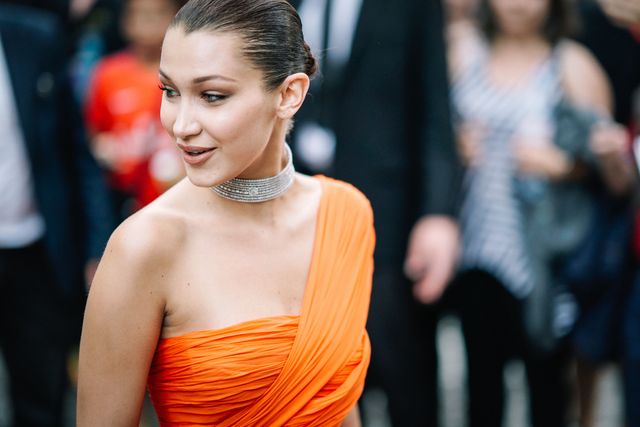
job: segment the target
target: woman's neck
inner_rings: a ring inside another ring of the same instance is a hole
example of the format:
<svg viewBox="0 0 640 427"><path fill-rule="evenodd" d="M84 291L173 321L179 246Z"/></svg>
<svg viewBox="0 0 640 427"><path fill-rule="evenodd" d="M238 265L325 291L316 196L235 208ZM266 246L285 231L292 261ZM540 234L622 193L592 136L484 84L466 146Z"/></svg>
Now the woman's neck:
<svg viewBox="0 0 640 427"><path fill-rule="evenodd" d="M286 129L283 123L277 122L274 127L269 141L257 160L239 175L238 178L249 179L259 179L272 177L278 174L283 169L286 164L288 159L284 145L286 136Z"/></svg>
<svg viewBox="0 0 640 427"><path fill-rule="evenodd" d="M492 45L494 51L527 53L528 54L533 51L547 50L549 46L549 42L545 38L538 34L532 34L530 35L517 36L505 35L499 35L494 38Z"/></svg>
<svg viewBox="0 0 640 427"><path fill-rule="evenodd" d="M290 157L290 151L285 148L286 131L288 128L288 121L284 121L277 119L272 131L270 139L257 160L238 176L238 178L247 179L261 179L274 177L284 170L289 161L294 161ZM218 200L218 204L239 215L258 216L271 211L277 206L281 205L289 190L284 194L275 199L260 203L250 203L234 200L228 200L218 194L214 195Z"/></svg>

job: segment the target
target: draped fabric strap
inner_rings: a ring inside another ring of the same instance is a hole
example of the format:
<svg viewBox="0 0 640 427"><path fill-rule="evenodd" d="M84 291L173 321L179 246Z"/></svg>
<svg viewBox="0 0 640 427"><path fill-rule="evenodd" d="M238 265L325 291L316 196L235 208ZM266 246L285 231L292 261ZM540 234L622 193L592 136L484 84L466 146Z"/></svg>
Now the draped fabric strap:
<svg viewBox="0 0 640 427"><path fill-rule="evenodd" d="M311 403L334 407L330 412L323 408L315 408L325 413L309 425L335 425L345 417L361 393L361 386L354 390L354 384L364 378L369 360L369 351L342 386L326 402L314 402L314 397L346 362L361 343L368 312L373 266L374 239L372 210L367 199L351 187L323 177L322 181L326 199L320 208L314 255L304 299L299 328L289 356L281 373L266 394L246 411L228 419L220 426L251 425L278 426L284 424Z"/></svg>
<svg viewBox="0 0 640 427"><path fill-rule="evenodd" d="M372 211L366 198L351 186L325 177L318 177L322 184L323 194L318 213L313 254L300 316L276 316L250 321L213 331L201 331L163 340L159 343L149 376L150 394L162 425L271 426L338 426L357 402L362 390L370 356L370 347L365 327L369 305L375 240Z"/></svg>

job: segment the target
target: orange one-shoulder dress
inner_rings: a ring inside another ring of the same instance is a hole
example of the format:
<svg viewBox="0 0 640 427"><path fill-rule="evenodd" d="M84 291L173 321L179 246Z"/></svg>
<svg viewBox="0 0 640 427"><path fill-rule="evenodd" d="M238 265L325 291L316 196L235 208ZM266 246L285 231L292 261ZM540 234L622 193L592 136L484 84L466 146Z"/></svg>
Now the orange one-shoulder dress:
<svg viewBox="0 0 640 427"><path fill-rule="evenodd" d="M160 340L149 372L148 389L161 426L339 426L360 397L370 357L370 344L365 328L370 299L375 239L371 207L367 199L351 185L325 177L318 177L322 186L311 265L300 315L273 316L245 322L220 329L199 331Z"/></svg>

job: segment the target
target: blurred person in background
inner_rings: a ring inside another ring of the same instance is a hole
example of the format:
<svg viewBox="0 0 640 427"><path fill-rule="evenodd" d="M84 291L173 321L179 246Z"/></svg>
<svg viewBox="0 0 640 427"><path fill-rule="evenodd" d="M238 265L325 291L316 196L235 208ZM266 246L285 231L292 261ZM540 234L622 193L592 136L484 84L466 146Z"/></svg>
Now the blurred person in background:
<svg viewBox="0 0 640 427"><path fill-rule="evenodd" d="M616 101L616 120L628 127L630 138L621 135L604 140L602 147L610 152L624 152L635 170L635 180L629 179L629 175L624 173L624 169L618 171L619 193L625 194L626 189L636 198L635 228L633 246L635 254L635 276L625 300L622 323L622 336L621 357L625 398L626 426L631 427L640 427L640 275L638 266L640 257L640 214L637 206L638 184L637 178L640 165L640 142L638 138L640 134L640 0L601 0L597 2L613 25L598 25L601 16L596 11L588 16L593 19L593 26L588 26L592 21L587 21L584 34L584 41L602 62L606 70L612 78ZM625 188L625 182L630 184L629 188Z"/></svg>
<svg viewBox="0 0 640 427"><path fill-rule="evenodd" d="M436 331L437 311L433 304L439 299L452 272L457 252L457 227L453 219L457 195L459 166L451 131L443 29L443 13L440 1L407 0L400 2L381 0L304 0L292 2L299 8L307 38L319 51L321 76L312 85L308 99L297 117L295 148L298 157L312 171L327 172L353 183L367 195L374 209L377 234L374 282L368 326L372 344L372 362L367 380L367 388L381 387L387 396L390 418L394 426L437 426L438 422Z"/></svg>
<svg viewBox="0 0 640 427"><path fill-rule="evenodd" d="M580 14L580 23L577 39L589 49L598 60L609 77L613 92L613 113L615 121L625 126L630 126L632 122L632 99L634 92L640 84L640 26L637 21L640 10L640 0L581 0L577 3Z"/></svg>
<svg viewBox="0 0 640 427"><path fill-rule="evenodd" d="M97 2L114 1L120 0L3 0L3 2L44 10L53 14L57 17L65 32L66 49L69 54L73 50L74 42L74 33L77 26L95 6Z"/></svg>
<svg viewBox="0 0 640 427"><path fill-rule="evenodd" d="M115 51L124 47L118 23L122 0L3 0L7 2L45 10L55 14L63 25L67 38L66 49L70 57L70 64L71 82L77 99L79 103L83 102L90 74L97 60L104 55Z"/></svg>
<svg viewBox="0 0 640 427"><path fill-rule="evenodd" d="M640 352L636 343L640 342L637 328L624 319L634 315L625 308L633 306L631 244L632 235L634 163L632 158L631 137L637 129L633 115L633 97L640 83L640 35L638 24L640 20L640 0L583 0L578 3L581 19L578 40L590 50L602 65L611 82L613 95L613 116L618 126L597 126L591 136L591 149L601 159L600 170L605 177L604 188L598 191L598 223L591 232L593 236L600 235L600 249L596 251L598 267L582 265L582 277L574 274L574 292L578 297L581 311L572 339L576 351L580 426L594 427L595 397L601 367L609 361L621 361L623 378L626 391L626 409L628 425L640 425L638 414L639 391L632 393L629 381L640 374L636 367L635 375L628 358L635 352L638 361ZM591 247L595 249L598 237L591 239ZM630 340L628 335L636 333L636 338ZM590 264L588 256L581 264ZM639 378L635 382L637 390Z"/></svg>
<svg viewBox="0 0 640 427"><path fill-rule="evenodd" d="M15 426L62 426L63 401L67 384L66 357L72 340L77 339L84 298L84 282L90 281L112 227L108 198L99 168L88 151L78 108L74 105L67 74L65 34L56 16L46 12L0 2L0 127L3 131L3 142L0 146L0 325L0 342L8 370L13 419Z"/></svg>
<svg viewBox="0 0 640 427"><path fill-rule="evenodd" d="M108 56L101 60L96 67L87 94L85 113L88 128L91 134L91 149L106 172L117 217L122 220L135 211L149 203L183 176L183 170L177 153L159 120L161 93L158 89L157 73L163 36L172 18L185 1L181 0L126 0L123 5L122 28L129 45L126 50Z"/></svg>
<svg viewBox="0 0 640 427"><path fill-rule="evenodd" d="M504 407L503 371L507 361L515 357L523 359L527 373L532 426L566 426L569 395L566 348L561 343L572 327L576 309L575 301L556 276L556 262L576 249L586 234L591 217L586 178L607 156L594 157L589 145L589 134L598 121L609 123L611 114L611 95L606 77L595 59L581 46L565 39L571 19L569 3L559 0L482 0L479 11L480 39L450 38L449 54L459 151L467 169L460 218L462 237L460 272L451 290L459 309L468 360L469 426L502 426ZM580 129L567 136L567 120ZM602 173L605 181L612 177Z"/></svg>
<svg viewBox="0 0 640 427"><path fill-rule="evenodd" d="M95 66L104 56L123 49L126 45L121 33L120 16L122 12L121 0L94 0L83 16L74 22L73 55L71 65L72 82L75 95L79 103L83 104L86 98L87 92ZM77 0L83 2L88 0Z"/></svg>

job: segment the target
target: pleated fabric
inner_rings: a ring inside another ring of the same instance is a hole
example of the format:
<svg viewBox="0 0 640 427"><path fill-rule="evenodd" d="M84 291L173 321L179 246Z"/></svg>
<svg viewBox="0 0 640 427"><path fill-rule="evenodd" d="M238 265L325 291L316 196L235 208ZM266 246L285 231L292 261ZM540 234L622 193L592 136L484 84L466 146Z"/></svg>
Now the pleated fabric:
<svg viewBox="0 0 640 427"><path fill-rule="evenodd" d="M339 426L360 397L370 357L370 344L365 328L370 299L375 239L371 207L367 199L352 186L329 178L319 176L323 192L319 207L312 259L300 316L273 316L244 322L221 329L200 331L160 340L150 369L148 388L161 426Z"/></svg>

